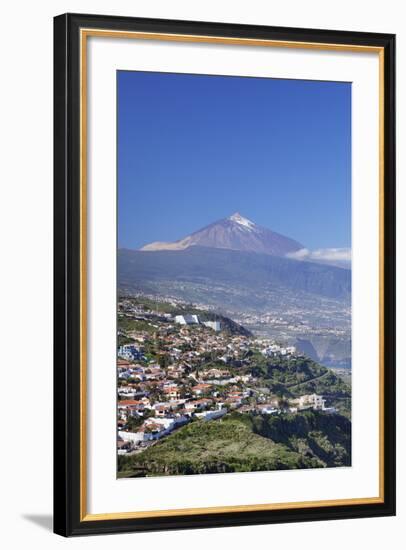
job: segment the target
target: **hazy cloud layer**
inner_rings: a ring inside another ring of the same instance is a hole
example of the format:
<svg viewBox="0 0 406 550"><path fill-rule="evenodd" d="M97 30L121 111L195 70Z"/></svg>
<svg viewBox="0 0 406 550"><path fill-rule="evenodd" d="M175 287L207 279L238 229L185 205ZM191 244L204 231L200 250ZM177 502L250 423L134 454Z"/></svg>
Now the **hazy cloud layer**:
<svg viewBox="0 0 406 550"><path fill-rule="evenodd" d="M312 251L306 248L304 248L297 251L287 254L287 257L298 260L311 261L336 265L344 267L351 267L351 248L334 248L318 249Z"/></svg>

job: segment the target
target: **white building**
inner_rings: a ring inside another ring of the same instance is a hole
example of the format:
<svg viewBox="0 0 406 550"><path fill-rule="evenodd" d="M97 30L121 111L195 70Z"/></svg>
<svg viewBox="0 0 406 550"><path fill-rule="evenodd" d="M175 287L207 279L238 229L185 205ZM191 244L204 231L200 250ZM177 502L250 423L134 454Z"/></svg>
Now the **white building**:
<svg viewBox="0 0 406 550"><path fill-rule="evenodd" d="M221 325L219 321L205 321L201 322L198 315L192 314L187 315L178 315L174 318L176 323L182 325L186 325L201 324L212 329L217 332L221 330Z"/></svg>
<svg viewBox="0 0 406 550"><path fill-rule="evenodd" d="M227 413L227 409L225 408L220 408L222 409L210 410L199 413L196 413L196 417L200 418L205 421L209 421L210 420L219 418L223 416Z"/></svg>
<svg viewBox="0 0 406 550"><path fill-rule="evenodd" d="M205 326L210 328L217 332L221 330L221 325L220 321L206 321L202 323L205 325Z"/></svg>
<svg viewBox="0 0 406 550"><path fill-rule="evenodd" d="M278 409L273 406L269 404L265 404L261 406L260 407L260 412L263 414L277 414L279 411L279 409Z"/></svg>
<svg viewBox="0 0 406 550"><path fill-rule="evenodd" d="M269 357L281 355L281 356L292 355L296 353L296 347L292 346L283 347L277 344L272 344L262 350L262 354Z"/></svg>
<svg viewBox="0 0 406 550"><path fill-rule="evenodd" d="M123 359L128 360L136 360L142 357L142 355L138 347L137 347L133 344L124 344L124 345L118 347L118 356Z"/></svg>
<svg viewBox="0 0 406 550"><path fill-rule="evenodd" d="M154 438L153 434L151 432L147 432L139 431L135 432L119 431L118 434L121 439L125 441L130 441L135 443L139 443L143 441L153 440Z"/></svg>
<svg viewBox="0 0 406 550"><path fill-rule="evenodd" d="M152 424L158 424L162 426L166 430L172 431L175 427L188 422L189 419L183 415L179 415L172 418L156 418L150 419L145 422L145 425Z"/></svg>
<svg viewBox="0 0 406 550"><path fill-rule="evenodd" d="M316 410L324 410L325 406L325 399L321 396L314 394L313 395L313 408Z"/></svg>
<svg viewBox="0 0 406 550"><path fill-rule="evenodd" d="M175 316L175 322L179 324L184 325L199 324L199 320L198 316L193 314L194 315L179 315Z"/></svg>
<svg viewBox="0 0 406 550"><path fill-rule="evenodd" d="M310 407L314 409L315 410L325 410L325 400L322 396L315 394L312 394L308 395L304 395L299 398L299 408L306 408Z"/></svg>
<svg viewBox="0 0 406 550"><path fill-rule="evenodd" d="M272 356L280 353L281 349L281 347L280 346L276 344L273 344L263 349L261 353L265 356L273 357Z"/></svg>

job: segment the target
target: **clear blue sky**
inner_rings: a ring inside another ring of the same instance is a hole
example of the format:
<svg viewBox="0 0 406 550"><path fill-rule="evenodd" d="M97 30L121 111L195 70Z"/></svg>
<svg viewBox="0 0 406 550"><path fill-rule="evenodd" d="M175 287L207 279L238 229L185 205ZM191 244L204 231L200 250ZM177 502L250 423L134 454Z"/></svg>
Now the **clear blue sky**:
<svg viewBox="0 0 406 550"><path fill-rule="evenodd" d="M228 216L237 211L259 224L296 239L310 249L351 246L351 84L347 83L118 71L118 247L135 248L156 240L170 241L179 239L214 221Z"/></svg>

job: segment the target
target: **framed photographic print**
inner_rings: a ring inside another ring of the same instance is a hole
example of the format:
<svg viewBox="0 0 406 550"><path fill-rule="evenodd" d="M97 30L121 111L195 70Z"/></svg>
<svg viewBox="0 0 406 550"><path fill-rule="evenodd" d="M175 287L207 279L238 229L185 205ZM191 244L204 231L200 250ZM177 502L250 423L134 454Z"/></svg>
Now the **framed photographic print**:
<svg viewBox="0 0 406 550"><path fill-rule="evenodd" d="M222 526L394 515L395 503L395 36L382 34L67 14L55 17L55 480L55 532L65 536L119 532Z"/></svg>

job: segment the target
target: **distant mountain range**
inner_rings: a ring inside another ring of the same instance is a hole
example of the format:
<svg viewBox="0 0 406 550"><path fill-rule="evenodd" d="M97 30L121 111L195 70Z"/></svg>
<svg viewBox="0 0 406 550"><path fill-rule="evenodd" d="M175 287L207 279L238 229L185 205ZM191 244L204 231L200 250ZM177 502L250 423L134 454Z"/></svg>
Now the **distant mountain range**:
<svg viewBox="0 0 406 550"><path fill-rule="evenodd" d="M272 255L273 256L283 256L304 249L303 245L292 239L258 225L237 212L229 217L215 222L203 228L180 240L173 242L154 242L141 248L142 251L156 252L165 250L178 251L184 250L193 246L197 246L209 248L216 248Z"/></svg>

